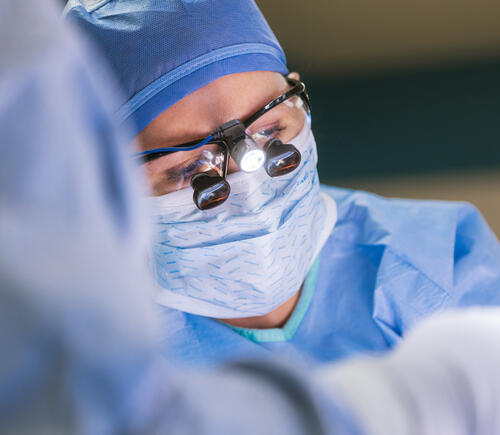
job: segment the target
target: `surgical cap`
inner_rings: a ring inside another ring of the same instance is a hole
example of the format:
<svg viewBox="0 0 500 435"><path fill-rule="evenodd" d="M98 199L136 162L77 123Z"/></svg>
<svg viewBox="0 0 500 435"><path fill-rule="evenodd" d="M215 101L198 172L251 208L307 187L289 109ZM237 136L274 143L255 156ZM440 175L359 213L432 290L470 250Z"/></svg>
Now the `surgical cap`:
<svg viewBox="0 0 500 435"><path fill-rule="evenodd" d="M181 99L200 88L225 75L241 72L263 70L287 73L285 55L276 38L253 0L70 0L66 8L66 13L70 20L76 21L101 49L113 68L124 92L125 99L118 111L118 117L122 121L133 119L137 134L160 114Z"/></svg>

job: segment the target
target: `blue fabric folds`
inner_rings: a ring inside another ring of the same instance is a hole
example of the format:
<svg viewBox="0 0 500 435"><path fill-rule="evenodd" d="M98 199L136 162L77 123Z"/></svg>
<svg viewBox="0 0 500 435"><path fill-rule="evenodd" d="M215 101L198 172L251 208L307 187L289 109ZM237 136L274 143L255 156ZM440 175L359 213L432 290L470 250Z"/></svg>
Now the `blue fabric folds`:
<svg viewBox="0 0 500 435"><path fill-rule="evenodd" d="M80 25L101 49L113 68L126 97L118 112L119 118L123 121L130 118L135 122L136 134L161 113L190 93L227 74L260 70L287 73L285 56L278 42L253 0L160 0L111 0L105 1L71 0L65 10L68 18Z"/></svg>

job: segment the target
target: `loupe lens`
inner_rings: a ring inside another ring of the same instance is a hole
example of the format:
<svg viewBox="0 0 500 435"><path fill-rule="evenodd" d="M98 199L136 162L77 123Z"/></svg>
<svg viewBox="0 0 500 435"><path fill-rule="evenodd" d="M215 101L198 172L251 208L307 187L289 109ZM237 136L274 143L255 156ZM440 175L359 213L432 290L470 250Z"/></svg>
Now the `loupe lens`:
<svg viewBox="0 0 500 435"><path fill-rule="evenodd" d="M230 192L230 187L228 182L213 171L206 172L195 175L191 180L191 185L193 188L193 200L196 206L201 210L207 210L215 207L225 202L229 196Z"/></svg>
<svg viewBox="0 0 500 435"><path fill-rule="evenodd" d="M301 155L297 148L291 144L284 144L278 139L274 139L269 141L264 148L266 155L265 170L270 177L275 177L285 175L291 172L297 168L301 161Z"/></svg>

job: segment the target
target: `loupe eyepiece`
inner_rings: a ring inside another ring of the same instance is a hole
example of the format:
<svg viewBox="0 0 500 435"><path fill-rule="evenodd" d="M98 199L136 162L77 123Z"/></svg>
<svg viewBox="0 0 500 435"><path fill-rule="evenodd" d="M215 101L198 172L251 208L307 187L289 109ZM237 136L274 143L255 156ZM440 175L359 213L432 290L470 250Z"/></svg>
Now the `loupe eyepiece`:
<svg viewBox="0 0 500 435"><path fill-rule="evenodd" d="M191 180L191 185L194 191L193 194L193 201L200 210L207 210L215 207L225 202L229 196L230 192L230 185L226 180L219 176L217 172L212 170L194 175Z"/></svg>
<svg viewBox="0 0 500 435"><path fill-rule="evenodd" d="M264 147L264 151L266 155L266 160L264 164L264 167L267 173L271 177L275 177L285 175L291 172L297 168L301 161L301 155L297 148L291 144L284 144L278 139L271 139Z"/></svg>

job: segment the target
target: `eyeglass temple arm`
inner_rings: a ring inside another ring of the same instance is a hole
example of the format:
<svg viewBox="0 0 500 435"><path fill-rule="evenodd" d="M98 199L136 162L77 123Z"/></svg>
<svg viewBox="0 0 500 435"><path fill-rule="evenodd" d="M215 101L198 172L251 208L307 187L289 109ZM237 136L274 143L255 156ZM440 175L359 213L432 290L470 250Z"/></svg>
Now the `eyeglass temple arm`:
<svg viewBox="0 0 500 435"><path fill-rule="evenodd" d="M289 98L294 95L298 95L302 97L310 110L310 105L309 98L306 91L304 83L294 79L285 76L285 78L289 84L293 86L290 90L286 92L270 102L265 106L245 120L243 124L247 128L260 117L273 108Z"/></svg>

